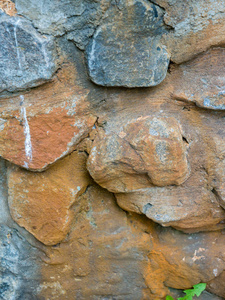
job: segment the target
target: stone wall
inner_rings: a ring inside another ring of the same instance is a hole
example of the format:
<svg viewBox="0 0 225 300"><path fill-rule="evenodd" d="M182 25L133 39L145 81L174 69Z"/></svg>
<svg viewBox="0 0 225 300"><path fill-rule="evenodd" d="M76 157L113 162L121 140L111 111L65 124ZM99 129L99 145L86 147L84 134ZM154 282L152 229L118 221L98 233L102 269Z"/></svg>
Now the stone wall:
<svg viewBox="0 0 225 300"><path fill-rule="evenodd" d="M201 282L207 283L207 290L198 299L217 300L225 298L225 72L225 8L223 0L151 0L0 0L0 249L0 300L64 299L91 300L163 300L169 294L179 298L181 291Z"/></svg>

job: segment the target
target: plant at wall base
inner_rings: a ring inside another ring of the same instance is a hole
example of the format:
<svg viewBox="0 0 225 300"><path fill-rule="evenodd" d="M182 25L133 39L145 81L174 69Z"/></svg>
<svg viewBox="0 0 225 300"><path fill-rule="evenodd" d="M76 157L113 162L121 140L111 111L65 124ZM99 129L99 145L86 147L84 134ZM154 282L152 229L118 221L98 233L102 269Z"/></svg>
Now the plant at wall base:
<svg viewBox="0 0 225 300"><path fill-rule="evenodd" d="M195 285L194 284L193 289L190 289L184 290L185 295L186 294L184 297L180 297L176 300L192 300L194 296L195 296L199 297L203 291L204 291L206 287L206 283L200 283ZM166 296L166 300L173 300L175 299L171 296Z"/></svg>

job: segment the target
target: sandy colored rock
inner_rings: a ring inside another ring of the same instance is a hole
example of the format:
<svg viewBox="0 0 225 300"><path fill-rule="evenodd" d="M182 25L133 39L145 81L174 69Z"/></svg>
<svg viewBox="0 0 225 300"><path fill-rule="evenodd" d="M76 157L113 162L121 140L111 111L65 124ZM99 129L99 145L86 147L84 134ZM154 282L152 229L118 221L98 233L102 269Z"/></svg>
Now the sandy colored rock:
<svg viewBox="0 0 225 300"><path fill-rule="evenodd" d="M150 219L164 226L171 226L179 230L187 232L196 232L204 230L217 230L224 227L223 221L225 218L225 212L220 206L215 195L210 191L199 186L181 187L172 186L170 187L153 187L134 191L130 193L126 193L116 194L117 201L120 207L128 211L145 214Z"/></svg>
<svg viewBox="0 0 225 300"><path fill-rule="evenodd" d="M84 192L90 181L88 174L85 169L86 157L85 153L74 152L57 163L48 170L41 173L33 173L14 166L8 167L8 200L11 216L20 226L24 227L43 243L47 245L53 245L59 243L65 238L69 231L71 222L73 218L73 212L71 208L77 200L78 196Z"/></svg>
<svg viewBox="0 0 225 300"><path fill-rule="evenodd" d="M224 266L224 251L221 251L224 240L224 231L221 231L209 233L201 233L188 235L169 228L165 229L161 227L156 227L156 235L154 235L153 249L149 254L149 263L147 272L145 276L146 280L149 284L152 295L149 299L163 299L169 292L167 287L170 287L183 290L191 287L195 284L202 282L209 282L223 272ZM211 293L216 293L216 289L211 289Z"/></svg>
<svg viewBox="0 0 225 300"><path fill-rule="evenodd" d="M191 59L198 54L207 50L213 46L223 45L225 40L224 39L225 28L224 15L225 9L223 0L216 1L206 0L193 1L193 0L182 1L178 0L154 0L154 3L165 9L164 21L172 29L165 37L167 47L171 52L171 60L178 64Z"/></svg>
<svg viewBox="0 0 225 300"><path fill-rule="evenodd" d="M0 3L0 9L6 13L7 14L11 16L15 16L16 12L17 12L15 7L15 3L13 1L9 0L1 0Z"/></svg>
<svg viewBox="0 0 225 300"><path fill-rule="evenodd" d="M108 299L131 300L144 299L145 295L149 295L149 291L141 272L137 271L145 269L147 249L151 248L152 240L145 231L150 225L135 219L130 220L125 212L117 206L113 195L107 191L102 189L95 185L88 188L86 193L82 195L74 206L76 213L76 218L74 218L70 233L65 241L55 247L49 247L45 249L45 263L42 267L42 283L39 291L38 296L44 298L48 297L58 299L66 298L71 299L77 298L83 300L90 299Z"/></svg>
<svg viewBox="0 0 225 300"><path fill-rule="evenodd" d="M178 185L184 182L187 178L189 174L188 164L185 152L186 150L182 137L181 128L175 119L151 116L147 116L132 120L122 127L118 133L107 134L101 133L99 138L94 142L88 161L87 166L90 173L94 180L102 186L113 192L128 191L140 187L148 186L153 184L159 186L173 185ZM135 176L137 177L135 186L129 188L129 181L133 178L132 183L135 182ZM119 179L121 183L117 185ZM128 178L125 177L128 173Z"/></svg>
<svg viewBox="0 0 225 300"><path fill-rule="evenodd" d="M173 97L179 100L192 102L201 107L214 110L225 110L225 92L224 88L225 84L225 80L223 75L225 64L224 65L225 57L225 50L222 48L214 48L200 55L196 58L187 63L180 65L174 72L174 83L175 87Z"/></svg>

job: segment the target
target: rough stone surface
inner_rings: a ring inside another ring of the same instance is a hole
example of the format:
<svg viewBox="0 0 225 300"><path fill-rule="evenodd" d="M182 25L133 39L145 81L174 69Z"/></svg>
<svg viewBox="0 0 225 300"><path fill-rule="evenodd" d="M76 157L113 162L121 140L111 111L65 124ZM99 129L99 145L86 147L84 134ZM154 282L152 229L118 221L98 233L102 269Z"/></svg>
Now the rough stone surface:
<svg viewBox="0 0 225 300"><path fill-rule="evenodd" d="M20 235L18 231L14 229L4 225L0 225L0 274L1 272L0 281L0 297L2 300L25 299L30 300L35 299L36 289L38 286L38 279L36 275L38 271L38 263L41 263L37 259L36 264L34 258L37 254L38 250L31 246L28 242L24 237Z"/></svg>
<svg viewBox="0 0 225 300"><path fill-rule="evenodd" d="M78 196L84 192L90 181L87 171L85 169L86 157L85 153L73 152L61 162L59 162L47 171L40 173L34 173L15 167L8 168L8 201L10 210L12 217L20 226L24 227L43 243L47 245L53 245L62 241L66 236L70 229L70 225L73 218L73 212L71 208L76 202Z"/></svg>
<svg viewBox="0 0 225 300"><path fill-rule="evenodd" d="M7 14L11 16L15 16L16 12L17 12L15 8L15 3L13 1L9 0L1 0L0 3L0 9Z"/></svg>
<svg viewBox="0 0 225 300"><path fill-rule="evenodd" d="M192 232L202 230L215 230L224 226L219 224L225 219L225 213L218 203L216 196L205 188L199 189L199 186L196 187L192 185L190 188L172 186L167 188L158 187L154 187L133 191L132 193L116 194L117 201L120 207L126 210L144 214L149 218L158 223L164 226L171 226L186 232Z"/></svg>
<svg viewBox="0 0 225 300"><path fill-rule="evenodd" d="M66 33L69 40L73 40L79 48L84 49L88 43L90 37L94 34L95 30L109 5L110 0L99 0L95 1L89 0L76 1L72 0L60 0L62 1L54 0L48 1L42 0L38 1L34 0L29 1L29 6L26 0L16 0L16 7L19 13L32 20L35 26L43 33L55 36L60 36Z"/></svg>
<svg viewBox="0 0 225 300"><path fill-rule="evenodd" d="M82 85L82 75L84 71L80 66L82 59L79 53L71 43L66 46L72 53L65 63L61 71L59 71L53 81L47 84L43 87L33 89L28 93L13 96L9 98L1 99L0 116L0 155L10 161L25 168L35 170L43 170L56 161L74 150L76 146L91 130L97 118L90 112L89 108L90 104L88 100L90 89Z"/></svg>
<svg viewBox="0 0 225 300"><path fill-rule="evenodd" d="M95 141L89 157L87 166L90 173L94 180L102 186L113 192L124 192L136 188L132 184L129 188L130 177L137 177L135 186L149 186L153 184L159 186L173 185L178 185L184 182L189 175L188 164L185 152L185 146L182 137L181 128L175 119L152 116L148 116L132 120L126 125L121 128L119 132L110 135L102 134ZM123 179L128 173L128 178Z"/></svg>
<svg viewBox="0 0 225 300"><path fill-rule="evenodd" d="M176 99L180 99L184 101L190 101L201 107L214 110L225 110L225 79L223 75L225 64L224 65L225 57L225 50L222 48L214 48L202 54L195 59L189 62L182 65L174 72L176 84L173 97Z"/></svg>
<svg viewBox="0 0 225 300"><path fill-rule="evenodd" d="M25 73L29 81L25 84L21 78L19 89L6 78L7 88L0 95L0 298L6 300L52 299L57 300L164 300L167 294L182 298L182 289L188 289L200 282L207 282L207 290L199 299L221 300L225 298L224 290L225 258L225 158L224 63L225 11L223 1L137 0L54 0L48 1L0 0L0 34L2 41L0 48L8 50L0 64L8 57L13 61L6 66L13 71L11 79L18 82L18 56L23 62L32 55L40 61L35 73L38 77L43 70L43 51L49 53L49 64L58 67L47 80L34 81ZM146 78L154 87L140 88ZM32 73L36 63L25 69ZM116 87L120 78L120 85L139 88ZM100 86L101 81L107 82L108 87ZM96 76L91 81L89 72ZM0 81L8 74L4 71ZM94 68L90 69L90 58ZM33 48L33 42L38 44Z"/></svg>
<svg viewBox="0 0 225 300"><path fill-rule="evenodd" d="M163 34L167 32L163 22L163 10L154 4L138 0L125 0L119 2L118 6L114 5L109 12L102 25L98 27L91 42L87 48L88 69L91 79L97 84L105 86L145 87L150 86L154 86L160 83L166 76L170 56L163 42L162 38Z"/></svg>
<svg viewBox="0 0 225 300"><path fill-rule="evenodd" d="M165 9L164 21L169 26L173 28L166 37L166 44L171 53L171 60L178 64L191 59L198 54L205 51L213 46L223 45L225 40L224 38L225 28L225 9L223 0L216 1L208 0L201 0L197 1L191 0L184 1L176 0L154 0L153 2Z"/></svg>
<svg viewBox="0 0 225 300"><path fill-rule="evenodd" d="M54 61L55 57L54 50L54 46L52 38L40 35L26 19L19 17L10 17L5 14L0 14L0 92L5 91L9 91L11 92L37 86L52 78L53 75L56 70L56 65Z"/></svg>

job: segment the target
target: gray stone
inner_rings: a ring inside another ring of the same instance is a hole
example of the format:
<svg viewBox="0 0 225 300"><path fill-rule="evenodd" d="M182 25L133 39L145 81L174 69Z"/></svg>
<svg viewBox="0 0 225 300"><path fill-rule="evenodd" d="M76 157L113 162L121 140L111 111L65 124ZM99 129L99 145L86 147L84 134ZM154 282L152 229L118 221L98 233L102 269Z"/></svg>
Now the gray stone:
<svg viewBox="0 0 225 300"><path fill-rule="evenodd" d="M108 86L141 87L155 86L162 82L167 73L170 56L163 42L163 37L168 31L164 25L163 18L164 12L160 7L148 2L137 0L124 0L119 2L119 5L112 6L104 20L103 24L99 26L87 48L87 55L89 74L93 82L99 85Z"/></svg>
<svg viewBox="0 0 225 300"><path fill-rule="evenodd" d="M36 259L38 251L34 248L19 234L17 230L8 227L3 225L0 225L0 293L0 299L5 300L29 300L38 299L35 295L38 284L38 270L37 263Z"/></svg>
<svg viewBox="0 0 225 300"><path fill-rule="evenodd" d="M109 7L110 0L75 0L60 0L62 1L54 0L48 1L42 0L38 1L34 0L30 0L29 3L25 0L16 0L16 7L19 13L32 20L35 26L43 33L58 36L68 33L68 39L73 40L80 49L84 49L99 23L105 11Z"/></svg>
<svg viewBox="0 0 225 300"><path fill-rule="evenodd" d="M41 36L33 27L30 22L20 17L10 17L4 14L0 15L0 92L5 91L13 92L15 91L37 86L50 79L56 70L56 66L54 62L53 40L45 36Z"/></svg>
<svg viewBox="0 0 225 300"><path fill-rule="evenodd" d="M11 218L7 201L7 191L6 172L6 167L5 162L4 160L0 158L0 208L1 206L0 213L0 224L6 224L9 219Z"/></svg>

